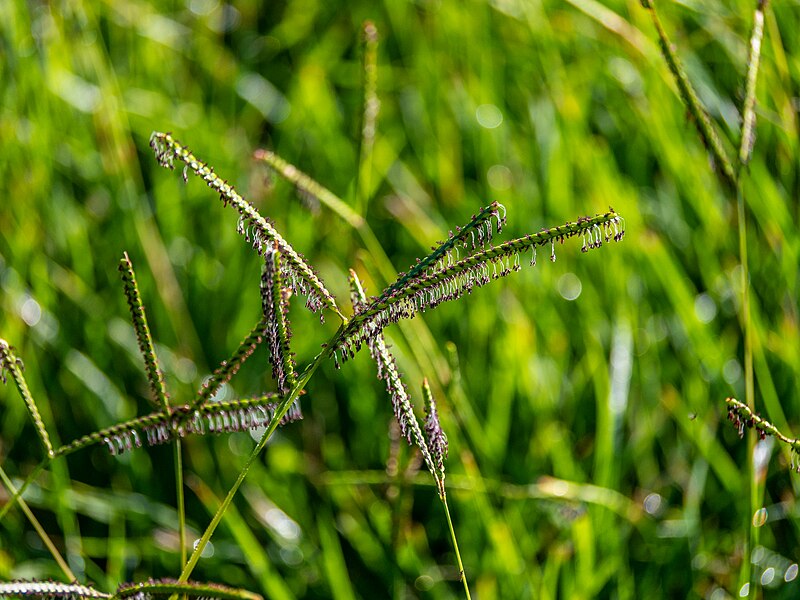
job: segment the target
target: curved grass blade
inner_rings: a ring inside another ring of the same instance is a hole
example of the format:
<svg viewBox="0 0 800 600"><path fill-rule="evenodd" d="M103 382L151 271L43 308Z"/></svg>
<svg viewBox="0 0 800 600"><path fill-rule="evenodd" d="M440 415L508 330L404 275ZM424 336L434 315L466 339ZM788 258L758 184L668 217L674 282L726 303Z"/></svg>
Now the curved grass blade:
<svg viewBox="0 0 800 600"><path fill-rule="evenodd" d="M117 599L144 600L153 600L159 598L168 597L176 594L184 597L223 600L263 600L261 595L239 588L234 588L215 583L201 583L192 581L182 582L171 579L165 579L155 580L151 579L146 582L126 584L121 585L113 597Z"/></svg>
<svg viewBox="0 0 800 600"><path fill-rule="evenodd" d="M113 456L142 447L159 445L190 434L221 433L237 432L266 426L274 416L282 398L278 393L269 393L264 395L225 402L210 402L197 407L189 405L173 407L169 415L162 412L156 412L91 433L59 448L53 456L63 456L94 444L104 444ZM281 425L302 419L299 403L295 402L281 420Z"/></svg>
<svg viewBox="0 0 800 600"><path fill-rule="evenodd" d="M723 146L718 134L688 77L668 37L655 8L655 0L641 0L642 6L650 12L659 40L659 44L668 67L673 75L679 90L682 101L692 118L702 141L718 166L717 173L723 182L735 189L737 182L737 177L731 161Z"/></svg>
<svg viewBox="0 0 800 600"><path fill-rule="evenodd" d="M433 308L446 301L457 299L476 288L520 269L520 256L523 252L532 251L531 265L536 265L536 247L550 245L550 259L555 262L555 242L563 243L568 238L582 236L584 243L582 251L601 246L604 241L621 240L624 235L624 226L622 218L612 210L605 214L581 218L576 221L528 235L475 253L440 270L434 269L421 275L408 279L403 287L398 288L386 298L382 295L365 306L361 304L361 309L348 323L328 349L328 353L339 365L339 351L343 360L353 356L365 341L369 341L387 326L401 319L412 317L418 312Z"/></svg>
<svg viewBox="0 0 800 600"><path fill-rule="evenodd" d="M284 395L289 392L295 381L294 365L290 349L291 332L288 317L288 290L283 289L280 265L281 256L276 246L272 251L266 253L261 282L261 289L263 316L266 323L265 333L269 341L270 353L270 359L273 375L278 385L278 391Z"/></svg>
<svg viewBox="0 0 800 600"><path fill-rule="evenodd" d="M38 409L28 387L22 371L24 367L22 360L15 355L14 348L4 340L0 338L0 380L5 384L7 380L6 373L10 374L20 395L24 401L33 421L36 430L48 457L52 458L55 454L52 445Z"/></svg>
<svg viewBox="0 0 800 600"><path fill-rule="evenodd" d="M169 403L163 373L159 367L143 304L140 295L132 263L126 251L119 263L119 268L123 281L124 291L131 314L132 321L139 348L144 360L146 373L152 396L151 400L154 405L164 411L169 411Z"/></svg>
<svg viewBox="0 0 800 600"><path fill-rule="evenodd" d="M0 599L13 598L36 598L44 600L52 600L59 599L68 600L91 599L110 599L114 596L99 591L91 587L74 583L70 584L52 581L30 580L19 580L0 583Z"/></svg>

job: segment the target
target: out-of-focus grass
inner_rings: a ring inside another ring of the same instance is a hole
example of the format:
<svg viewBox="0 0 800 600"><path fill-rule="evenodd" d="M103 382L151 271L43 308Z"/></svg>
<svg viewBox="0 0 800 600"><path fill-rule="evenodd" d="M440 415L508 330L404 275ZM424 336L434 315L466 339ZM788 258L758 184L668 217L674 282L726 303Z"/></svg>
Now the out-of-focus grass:
<svg viewBox="0 0 800 600"><path fill-rule="evenodd" d="M651 24L638 3L417 2L341 3L299 0L264 6L254 0L225 5L209 0L159 5L138 1L27 3L13 0L0 6L0 335L16 346L54 441L65 441L145 410L147 389L115 268L124 249L132 256L173 399L181 402L246 333L258 317L259 260L236 234L234 216L200 183L159 170L146 144L151 130L169 130L238 187L313 264L340 299L346 298L346 268L357 267L373 294L385 283L378 265L348 225L324 211L309 215L281 182L270 188L249 155L258 146L270 147L352 203L361 106L358 38L362 20L371 18L379 29L378 88L381 104L366 218L399 271L491 199L507 205L510 236L614 207L628 220L626 242L582 255L574 242L558 249L555 265L540 256L539 265L388 332L411 390L430 377L450 440L450 503L467 573L478 598L713 597L736 595L741 561L753 560L769 597L795 597L797 582L783 580L800 555L795 476L786 468L788 456L765 444L768 516L758 548L744 555L751 513L746 490L745 447L725 421L724 397L742 393L735 209L721 192L658 52ZM407 449L400 450L399 476L388 476L390 404L369 360L362 355L336 372L330 364L315 376L303 401L305 420L280 431L251 475L193 577L248 587L274 598L327 597L458 597L457 572L434 487ZM757 398L762 411L779 426L798 423L798 161L798 14L791 4L775 3L768 12L760 80L756 151L744 186L748 198ZM25 497L79 576L110 590L120 581L174 575L179 572L171 451L160 447L113 459L100 446L53 464ZM752 5L739 2L661 6L663 18L710 114L735 145ZM201 532L254 442L246 434L186 440L188 521L193 534ZM59 577L21 512L14 510L0 523L0 577ZM42 456L23 406L12 387L0 388L2 467L19 481ZM292 312L294 350L302 366L335 327L298 308ZM265 354L258 354L234 381L229 394L243 395L271 387Z"/></svg>

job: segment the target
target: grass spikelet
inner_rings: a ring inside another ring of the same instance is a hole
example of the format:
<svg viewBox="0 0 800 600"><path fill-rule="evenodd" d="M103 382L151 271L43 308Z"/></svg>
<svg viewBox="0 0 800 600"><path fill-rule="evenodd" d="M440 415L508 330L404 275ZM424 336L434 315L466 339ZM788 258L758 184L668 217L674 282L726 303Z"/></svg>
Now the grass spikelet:
<svg viewBox="0 0 800 600"><path fill-rule="evenodd" d="M266 321L262 318L252 329L250 333L245 337L228 359L222 361L211 377L204 381L195 399L191 404L192 407L204 404L214 396L222 385L230 381L263 340L264 332L266 328Z"/></svg>
<svg viewBox="0 0 800 600"><path fill-rule="evenodd" d="M710 153L717 168L715 169L721 180L732 188L737 186L737 178L732 162L723 146L718 134L687 75L680 60L677 55L656 11L654 0L642 0L642 6L650 12L659 40L659 44L666 63L673 76L678 87L681 98L689 113L706 148Z"/></svg>
<svg viewBox="0 0 800 600"><path fill-rule="evenodd" d="M425 416L424 427L428 446L433 459L431 472L437 482L437 486L441 499L446 495L444 486L445 474L444 461L448 453L448 439L441 427L436 403L426 377L422 384Z"/></svg>
<svg viewBox="0 0 800 600"><path fill-rule="evenodd" d="M605 214L581 218L574 222L548 229L478 251L456 262L433 268L415 270L416 276L410 273L403 277L403 286L394 286L394 291L382 294L368 303L360 303L360 309L329 348L329 354L338 362L338 351L344 360L354 355L365 341L369 341L387 326L400 320L413 317L416 313L434 308L443 302L457 299L477 288L521 269L520 256L531 250L533 254L531 265L535 264L535 247L549 245L551 249L551 260L555 260L555 245L573 237L582 236L584 241L583 249L596 248L611 240L620 241L624 235L624 221L615 211L611 210ZM427 259L419 262L429 268L446 254L443 243L430 256L437 255L434 261ZM453 248L457 236L448 241ZM482 228L487 226L477 225L477 231ZM471 235L464 239L473 240Z"/></svg>
<svg viewBox="0 0 800 600"><path fill-rule="evenodd" d="M173 169L175 159L181 161L194 173L206 182L208 186L217 192L225 205L231 204L241 215L236 229L253 247L262 256L276 243L285 260L286 280L295 292L307 298L306 307L316 313L326 306L344 319L337 306L333 297L312 269L303 258L252 205L241 197L232 186L218 176L211 167L194 156L189 149L182 145L167 133L154 132L151 136L150 144L159 163L166 168Z"/></svg>
<svg viewBox="0 0 800 600"><path fill-rule="evenodd" d="M14 348L4 340L0 338L0 380L5 384L7 380L7 374L11 376L20 395L24 401L33 421L36 430L48 457L54 457L54 451L49 436L43 422L37 406L30 392L26 381L22 372L24 365L21 359L15 355Z"/></svg>
<svg viewBox="0 0 800 600"><path fill-rule="evenodd" d="M224 402L209 402L199 406L188 405L172 407L170 414L155 412L89 434L61 447L54 453L55 457L67 455L94 444L104 444L113 457L142 447L159 445L190 435L218 434L244 431L266 426L270 422L279 406L282 396L276 393L269 393L264 395ZM299 401L295 401L280 421L281 426L302 419Z"/></svg>
<svg viewBox="0 0 800 600"><path fill-rule="evenodd" d="M162 579L156 580L152 579L145 582L128 584L124 584L119 587L114 597L119 599L142 600L152 600L177 595L183 597L222 600L264 600L260 595L243 589L230 587L215 583L201 583L192 581L182 582L171 579Z"/></svg>
<svg viewBox="0 0 800 600"><path fill-rule="evenodd" d="M280 264L281 256L276 246L272 252L266 253L261 282L262 307L264 320L266 324L265 333L269 341L270 359L273 375L278 385L279 392L286 395L295 381L294 363L290 349L291 330L288 318L288 292L283 288Z"/></svg>
<svg viewBox="0 0 800 600"><path fill-rule="evenodd" d="M23 598L35 598L48 600L111 599L112 595L101 592L89 586L80 585L75 583L69 584L52 581L22 580L13 581L0 583L0 599Z"/></svg>
<svg viewBox="0 0 800 600"><path fill-rule="evenodd" d="M749 162L755 142L755 134L756 116L755 111L757 74L758 74L764 28L764 14L769 0L759 0L754 14L753 27L748 50L747 73L745 83L745 95L742 112L742 131L739 152L739 159L740 167L746 166Z"/></svg>
<svg viewBox="0 0 800 600"><path fill-rule="evenodd" d="M144 361L147 378L150 386L152 403L157 407L165 411L169 411L169 403L163 373L159 367L143 304L140 295L132 263L126 251L120 261L119 268L123 282L124 291L130 311L133 325L139 348Z"/></svg>

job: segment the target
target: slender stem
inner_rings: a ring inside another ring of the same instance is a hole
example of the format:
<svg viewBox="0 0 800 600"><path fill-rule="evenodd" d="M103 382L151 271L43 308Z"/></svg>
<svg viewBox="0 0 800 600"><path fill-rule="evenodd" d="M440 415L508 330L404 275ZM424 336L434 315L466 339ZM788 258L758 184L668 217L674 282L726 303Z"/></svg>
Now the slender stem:
<svg viewBox="0 0 800 600"><path fill-rule="evenodd" d="M298 397L313 374L328 354L324 349L305 370L297 380L290 393L279 405L260 440L248 457L237 478L201 537L195 545L194 550L177 581L183 583L187 581L200 558L205 548L236 493L243 482L253 463L260 454L285 415L291 406ZM340 337L344 327L344 323L332 338L332 342Z"/></svg>
<svg viewBox="0 0 800 600"><path fill-rule="evenodd" d="M459 549L455 532L446 498L446 494L441 494L440 498L443 504L447 520L451 538L456 557L459 570L459 576L463 584L467 600L471 600L469 588Z"/></svg>
<svg viewBox="0 0 800 600"><path fill-rule="evenodd" d="M180 556L180 564L185 564L187 559L186 552L186 522L185 513L184 490L182 454L182 446L180 437L176 437L174 445L174 459L176 484L177 506L179 521L178 526L179 534Z"/></svg>
<svg viewBox="0 0 800 600"><path fill-rule="evenodd" d="M4 506L0 510L0 522L2 520L10 508L18 501L22 502L22 496L29 485L50 462L51 458L46 458L39 463L25 480L20 488L12 493L13 495Z"/></svg>
<svg viewBox="0 0 800 600"><path fill-rule="evenodd" d="M0 478L8 490L12 493L19 503L22 510L51 554L69 582L74 582L78 580L69 567L67 563L27 504L21 496L21 493L27 483L32 480L34 474L38 473L38 468L29 477L21 489L17 490L10 479L0 466ZM10 500L6 506L13 504Z"/></svg>
<svg viewBox="0 0 800 600"><path fill-rule="evenodd" d="M737 186L737 205L739 250L741 269L741 278L740 282L742 295L740 318L744 336L744 343L745 404L751 411L755 411L752 339L752 326L750 316L750 297L746 221L744 197L740 182ZM751 551L757 546L759 539L759 528L753 522L751 518L760 507L762 494L762 488L754 458L754 452L757 440L755 431L748 432L747 446L750 498L748 550L745 555L749 557ZM743 560L742 570L742 580L749 582L751 590L755 590L758 583L755 579L755 572L751 567L751 560Z"/></svg>

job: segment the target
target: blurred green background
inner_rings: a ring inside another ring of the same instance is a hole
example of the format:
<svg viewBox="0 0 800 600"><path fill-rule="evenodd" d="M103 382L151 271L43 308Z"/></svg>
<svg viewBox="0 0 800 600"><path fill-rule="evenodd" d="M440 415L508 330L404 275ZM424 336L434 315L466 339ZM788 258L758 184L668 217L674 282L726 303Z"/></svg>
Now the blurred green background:
<svg viewBox="0 0 800 600"><path fill-rule="evenodd" d="M149 410L147 386L116 267L124 250L132 257L173 401L185 402L258 320L260 260L235 232L236 217L202 183L159 168L147 144L152 130L171 131L259 208L315 267L346 308L348 267L357 268L371 293L379 292L389 274L352 228L324 208L312 213L250 157L257 147L271 148L338 194L364 216L398 271L493 199L508 207L507 239L613 207L627 219L626 240L583 255L578 240L558 248L555 265L547 260L386 333L418 406L421 377L430 377L449 439L448 496L474 598L737 598L743 561L752 561L761 586L751 594L776 599L798 597L798 481L787 453L767 440L758 450L767 514L757 549L745 547L750 521L746 444L726 421L725 396L743 394L735 204L721 189L659 53L651 21L638 3L437 0L366 2L192 0L160 3L8 0L0 5L0 335L16 347L53 440L63 442ZM271 598L463 598L445 521L431 478L412 451L390 442L390 402L365 351L338 371L327 363L312 380L302 401L305 420L280 430L250 474L192 578L245 587ZM796 1L776 1L767 12L755 155L746 176L758 408L781 426L800 422L798 328L800 10ZM53 464L30 489L27 500L80 579L110 592L119 582L178 575L174 472L168 445L113 458L99 445ZM732 148L737 140L753 2L663 3L662 16L698 92ZM187 512L193 540L203 530L255 441L243 434L185 439ZM378 28L378 129L363 202L354 200L362 106L361 25L369 18ZM0 387L0 461L18 485L43 455L22 401L11 385ZM0 578L63 577L17 507L0 524ZM297 301L292 308L293 349L302 368L336 328L333 313L323 325ZM274 388L263 348L225 390L230 399Z"/></svg>

